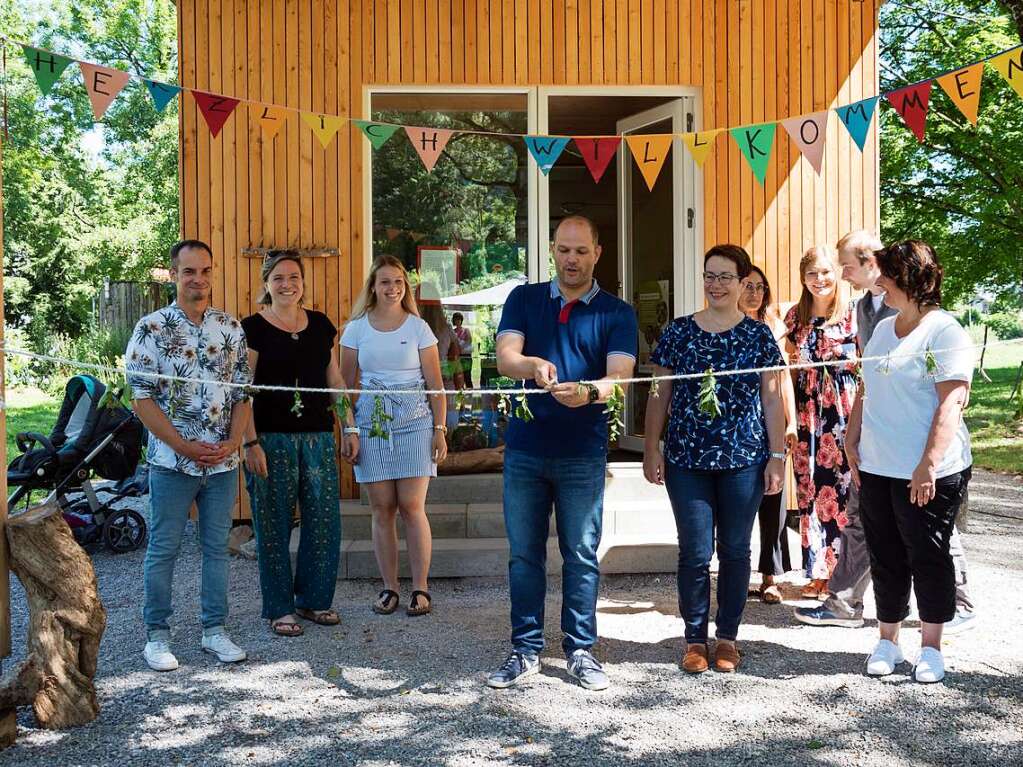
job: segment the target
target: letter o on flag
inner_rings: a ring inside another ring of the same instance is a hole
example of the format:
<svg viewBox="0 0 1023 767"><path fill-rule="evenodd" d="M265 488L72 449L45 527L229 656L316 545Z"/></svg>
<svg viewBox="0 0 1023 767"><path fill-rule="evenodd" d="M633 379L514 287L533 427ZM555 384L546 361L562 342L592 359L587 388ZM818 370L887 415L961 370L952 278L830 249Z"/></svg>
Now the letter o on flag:
<svg viewBox="0 0 1023 767"><path fill-rule="evenodd" d="M802 122L799 129L801 139L805 144L810 145L816 143L820 136L820 128L816 121L812 119L807 119ZM812 137L808 137L806 128L809 127L813 128Z"/></svg>

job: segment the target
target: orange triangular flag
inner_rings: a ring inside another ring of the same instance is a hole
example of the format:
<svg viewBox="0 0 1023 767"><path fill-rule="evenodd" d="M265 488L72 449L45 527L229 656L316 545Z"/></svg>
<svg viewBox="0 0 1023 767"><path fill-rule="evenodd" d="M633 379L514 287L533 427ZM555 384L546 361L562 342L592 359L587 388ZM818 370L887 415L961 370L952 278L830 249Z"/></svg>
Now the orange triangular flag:
<svg viewBox="0 0 1023 767"><path fill-rule="evenodd" d="M96 121L101 120L105 112L114 99L129 81L130 76L127 72L86 62L79 62L87 92L91 102L94 115Z"/></svg>
<svg viewBox="0 0 1023 767"><path fill-rule="evenodd" d="M972 125L977 125L979 104L983 71L983 63L981 62L960 70L938 77L937 81L942 88Z"/></svg>
<svg viewBox="0 0 1023 767"><path fill-rule="evenodd" d="M273 140L285 122L290 112L291 111L281 107L252 103L251 107L262 129L267 140Z"/></svg>
<svg viewBox="0 0 1023 767"><path fill-rule="evenodd" d="M1023 48L1014 48L990 59L990 62L1019 96L1023 97Z"/></svg>
<svg viewBox="0 0 1023 767"><path fill-rule="evenodd" d="M327 115L302 112L301 115L302 120L313 130L320 142L323 149L327 148L340 127L345 122L345 118Z"/></svg>
<svg viewBox="0 0 1023 767"><path fill-rule="evenodd" d="M422 161L428 172L432 172L440 155L455 131L434 128L412 127L405 127L406 134Z"/></svg>
<svg viewBox="0 0 1023 767"><path fill-rule="evenodd" d="M629 135L624 137L631 153L648 187L651 191L671 149L673 134L654 134L652 135Z"/></svg>
<svg viewBox="0 0 1023 767"><path fill-rule="evenodd" d="M682 134L681 139L694 159L698 167L702 167L708 155L712 148L717 135L721 133L721 129L708 130L710 131L687 133Z"/></svg>

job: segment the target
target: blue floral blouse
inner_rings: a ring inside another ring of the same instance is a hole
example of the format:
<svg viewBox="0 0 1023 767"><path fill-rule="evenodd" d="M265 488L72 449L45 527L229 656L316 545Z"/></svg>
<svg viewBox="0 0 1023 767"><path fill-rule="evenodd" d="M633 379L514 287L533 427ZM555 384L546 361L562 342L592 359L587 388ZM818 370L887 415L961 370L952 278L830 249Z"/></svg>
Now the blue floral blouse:
<svg viewBox="0 0 1023 767"><path fill-rule="evenodd" d="M681 468L704 470L739 469L765 461L770 451L760 395L760 373L717 376L717 393L721 414L713 419L699 410L700 378L675 380L664 447L665 459ZM690 315L675 319L665 331L651 357L653 363L679 374L703 373L709 368L720 371L780 365L783 361L779 347L767 324L746 318L727 332L713 333L702 330Z"/></svg>

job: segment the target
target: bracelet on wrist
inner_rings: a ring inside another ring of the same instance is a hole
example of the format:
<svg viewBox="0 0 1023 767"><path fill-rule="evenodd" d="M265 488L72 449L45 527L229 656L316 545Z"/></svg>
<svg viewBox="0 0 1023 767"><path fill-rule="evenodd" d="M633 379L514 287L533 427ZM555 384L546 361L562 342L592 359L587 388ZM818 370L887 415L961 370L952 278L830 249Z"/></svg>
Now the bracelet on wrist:
<svg viewBox="0 0 1023 767"><path fill-rule="evenodd" d="M440 432L446 434L448 430L447 426L443 424L435 424L433 427L434 431Z"/></svg>
<svg viewBox="0 0 1023 767"><path fill-rule="evenodd" d="M359 427L355 426L346 426L343 430L343 435L359 435L360 431Z"/></svg>
<svg viewBox="0 0 1023 767"><path fill-rule="evenodd" d="M247 449L248 448L253 446L259 444L259 442L258 438L247 442L243 443L242 447Z"/></svg>

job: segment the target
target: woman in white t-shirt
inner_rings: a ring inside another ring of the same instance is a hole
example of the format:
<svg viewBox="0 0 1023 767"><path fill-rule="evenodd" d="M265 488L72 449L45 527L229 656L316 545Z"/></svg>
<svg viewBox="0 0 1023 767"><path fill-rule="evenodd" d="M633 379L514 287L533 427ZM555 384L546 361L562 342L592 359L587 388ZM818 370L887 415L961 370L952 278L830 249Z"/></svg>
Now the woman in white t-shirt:
<svg viewBox="0 0 1023 767"><path fill-rule="evenodd" d="M399 605L397 514L403 516L413 587L407 615L424 615L432 610L428 582L433 537L424 506L429 480L447 455L444 396L414 392L425 387L434 391L443 388L437 339L429 327L420 317L404 265L392 256L381 256L375 261L369 273L358 308L342 334L341 369L347 388L396 391L358 396L354 406L362 447L355 469L356 481L366 485L373 514L372 539L384 586L372 608L380 614L392 614Z"/></svg>
<svg viewBox="0 0 1023 767"><path fill-rule="evenodd" d="M864 351L865 358L881 357L862 364L863 388L850 418L846 442L847 457L860 492L860 508L871 564L881 639L866 662L868 675L889 675L904 658L897 641L902 620L908 615L911 585L916 596L921 625L921 652L913 672L917 682L938 682L945 676L941 648L942 625L956 616L956 577L949 545L956 514L968 484L972 460L969 434L961 416L968 399L975 358L971 340L952 315L940 309L942 269L930 245L912 240L889 246L875 255L882 274L876 284L885 291L885 302L900 314L880 321Z"/></svg>

